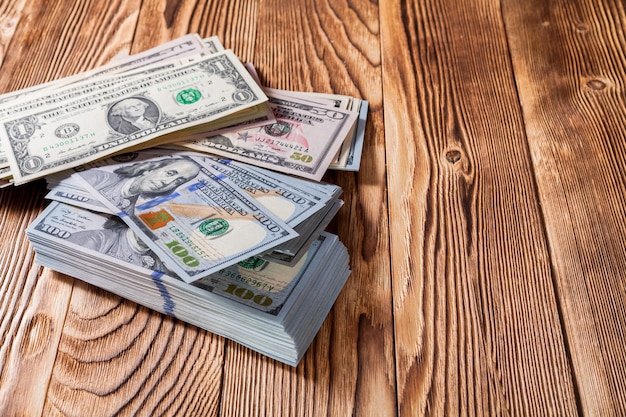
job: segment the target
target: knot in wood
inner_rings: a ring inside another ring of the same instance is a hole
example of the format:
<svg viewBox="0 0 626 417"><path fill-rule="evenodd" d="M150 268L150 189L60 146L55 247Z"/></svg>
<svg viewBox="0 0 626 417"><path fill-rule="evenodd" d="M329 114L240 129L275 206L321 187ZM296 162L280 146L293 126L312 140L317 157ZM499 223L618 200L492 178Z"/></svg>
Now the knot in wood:
<svg viewBox="0 0 626 417"><path fill-rule="evenodd" d="M446 160L451 163L455 163L459 161L461 158L461 152L458 150L451 150L446 153Z"/></svg>
<svg viewBox="0 0 626 417"><path fill-rule="evenodd" d="M598 79L594 79L590 80L586 83L587 87L591 89L596 91L600 91L606 88L606 83Z"/></svg>
<svg viewBox="0 0 626 417"><path fill-rule="evenodd" d="M575 25L576 32L577 31L580 33L585 33L589 31L589 25L585 23L581 22L580 22Z"/></svg>

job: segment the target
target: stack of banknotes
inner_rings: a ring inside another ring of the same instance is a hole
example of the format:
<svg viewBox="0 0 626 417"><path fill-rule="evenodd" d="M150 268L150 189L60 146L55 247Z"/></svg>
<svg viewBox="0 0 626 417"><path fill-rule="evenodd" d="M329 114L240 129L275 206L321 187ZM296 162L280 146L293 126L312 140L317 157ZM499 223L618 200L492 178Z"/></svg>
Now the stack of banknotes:
<svg viewBox="0 0 626 417"><path fill-rule="evenodd" d="M349 275L349 254L337 237L323 230L341 206L340 188L334 185L286 176L261 168L196 152L147 149L108 158L47 177L50 191L47 197L53 201L27 229L27 235L36 252L36 261L42 265L80 279L148 307L224 336L287 364L296 365L313 339Z"/></svg>
<svg viewBox="0 0 626 417"><path fill-rule="evenodd" d="M368 102L339 95L282 91L262 87L252 64L242 64L231 51L224 50L217 39L189 35L141 54L118 57L109 65L62 80L1 96L0 158L7 183L17 185L45 177L51 202L27 230L38 263L233 340L287 364L296 365L318 331L350 273L349 255L338 237L324 230L342 206L341 187L320 181L327 169L359 170Z"/></svg>
<svg viewBox="0 0 626 417"><path fill-rule="evenodd" d="M0 96L0 179L6 184L19 185L64 170L120 153L159 146L197 150L310 179L320 180L327 169L359 170L368 103L356 98L338 95L284 91L261 87L252 64L243 65L231 50L225 50L216 37L202 39L196 35L188 35L171 42L135 55L119 57L109 64L87 72Z"/></svg>

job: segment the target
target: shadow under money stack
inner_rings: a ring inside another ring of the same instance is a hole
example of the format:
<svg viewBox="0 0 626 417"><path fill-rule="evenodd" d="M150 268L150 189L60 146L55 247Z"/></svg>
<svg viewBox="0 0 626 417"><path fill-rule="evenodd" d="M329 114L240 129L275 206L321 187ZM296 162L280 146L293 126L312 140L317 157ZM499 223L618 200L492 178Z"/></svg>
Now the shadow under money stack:
<svg viewBox="0 0 626 417"><path fill-rule="evenodd" d="M358 171L369 103L354 97L263 88L252 65L244 65L216 39L189 35L139 54L120 57L104 67L46 84L0 96L0 115L4 116L0 133L0 174L6 185L18 185L45 177L50 190L47 198L53 201L26 230L40 264L83 280L141 304L226 337L283 362L296 366L314 337L350 273L348 252L338 238L324 230L342 206L341 187L320 181L328 169Z"/></svg>

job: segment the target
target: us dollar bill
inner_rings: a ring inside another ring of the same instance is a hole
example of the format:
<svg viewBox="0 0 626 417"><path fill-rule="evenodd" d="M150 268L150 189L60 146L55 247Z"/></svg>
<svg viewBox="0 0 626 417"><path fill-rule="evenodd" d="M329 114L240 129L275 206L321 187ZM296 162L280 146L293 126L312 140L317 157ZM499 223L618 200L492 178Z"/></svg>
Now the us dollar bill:
<svg viewBox="0 0 626 417"><path fill-rule="evenodd" d="M257 257L252 257L220 270L209 276L192 283L193 286L207 290L261 311L274 315L278 314L291 295L294 288L302 278L316 258L321 246L324 242L325 236L320 236L308 247L305 255L293 266L288 266Z"/></svg>
<svg viewBox="0 0 626 417"><path fill-rule="evenodd" d="M91 196L96 197L107 208L118 215L159 257L167 266L186 282L192 282L236 262L268 251L272 248L298 236L294 230L265 208L261 206L222 174L212 169L199 158L189 155L153 153L149 151L123 155L81 167L73 176Z"/></svg>
<svg viewBox="0 0 626 417"><path fill-rule="evenodd" d="M25 98L43 90L55 89L67 85L103 76L109 74L121 73L127 71L133 70L138 68L192 52L197 52L208 46L197 34L188 34L145 51L120 58L111 63L86 71L66 77L0 95L0 105L3 106L7 103L25 99ZM207 44L217 46L218 39L208 38L212 40Z"/></svg>
<svg viewBox="0 0 626 417"><path fill-rule="evenodd" d="M47 266L79 278L113 292L121 286L129 290L121 295L164 312L190 320L176 304L195 295L206 296L205 292L215 294L269 315L277 315L292 293L293 289L323 251L328 236L319 237L310 247L306 255L293 268L255 258L249 258L189 284L185 283L162 263L154 252L117 216L98 213L63 203L52 202L28 228L27 235L36 247L38 259ZM97 270L113 275L93 281L99 274ZM156 286L156 291L146 288ZM210 296L203 300L209 303Z"/></svg>
<svg viewBox="0 0 626 417"><path fill-rule="evenodd" d="M309 219L326 206L335 196L312 188L312 181L294 177L278 176L276 172L257 167L253 167L247 164L192 151L176 152L181 155L194 155L200 158L207 164L217 171L222 173L250 196L292 227L296 227L301 223ZM81 186L81 182L71 175L72 170L68 170L46 176L49 192L46 196L47 199L63 202L103 213L113 213ZM171 152L162 148L154 148L147 152L156 155L166 155Z"/></svg>
<svg viewBox="0 0 626 417"><path fill-rule="evenodd" d="M362 151L364 140L364 131L367 118L368 110L369 105L367 101L357 98L348 96L335 94L314 92L302 92L282 90L278 90L264 87L265 94L278 93L291 97L302 98L309 100L314 100L318 102L325 101L327 105L338 108L357 112L359 115L358 119L353 128L348 134L338 150L334 159L329 166L329 169L340 170L355 171L359 170ZM251 67L246 63L246 68L251 72Z"/></svg>
<svg viewBox="0 0 626 417"><path fill-rule="evenodd" d="M113 91L122 91L130 89L147 76L157 76L164 77L177 71L181 66L195 62L213 54L209 49L201 49L192 53L187 53L135 69L118 73L111 73L106 76L89 77L83 80L77 80L66 85L59 85L51 89L46 88L12 102L0 105L0 118L13 118L21 114L29 114L40 109L52 108L69 103L77 107L80 103L93 101L94 95L103 94L109 94Z"/></svg>
<svg viewBox="0 0 626 417"><path fill-rule="evenodd" d="M206 38L202 39L202 41L205 47L209 49L212 53L216 53L224 50L224 47L221 42L218 36L213 36Z"/></svg>
<svg viewBox="0 0 626 417"><path fill-rule="evenodd" d="M244 129L217 135L201 135L176 145L198 151L206 152L269 169L319 181L330 165L342 143L354 127L358 114L351 111L316 104L299 98L289 97L274 93L268 93L270 105L277 119L275 123L249 129Z"/></svg>
<svg viewBox="0 0 626 417"><path fill-rule="evenodd" d="M276 178L276 173L262 168L250 169L249 165L206 155L201 158L217 171L225 175L257 202L295 230L299 236L273 248L258 257L281 265L294 266L306 251L310 243L314 241L326 227L343 203L336 199L337 193L330 190L321 191L310 187L309 181L290 176L288 184ZM104 205L87 191L81 187L81 183L71 176L63 176L59 173L46 178L50 190L46 196L47 199L62 202L101 213L115 214L115 212ZM338 189L340 188L327 183L325 188L332 187Z"/></svg>
<svg viewBox="0 0 626 417"><path fill-rule="evenodd" d="M100 213L111 214L115 214L99 201L100 200L95 199L86 193L77 192L63 187L64 186L55 186L46 194L45 198L51 200L61 202L93 211Z"/></svg>
<svg viewBox="0 0 626 417"><path fill-rule="evenodd" d="M256 117L261 105L268 99L232 52L228 50L182 66L176 71L170 70L137 78L131 87L125 84L123 88L113 88L74 102L70 101L2 121L0 134L16 185L132 148L154 146L156 137L163 142L177 140L171 133L183 132L190 134L201 132L207 126L231 125L232 119Z"/></svg>
<svg viewBox="0 0 626 417"><path fill-rule="evenodd" d="M178 155L194 155L200 158L215 170L223 174L256 201L295 230L299 236L273 248L270 252L260 255L263 259L286 265L292 266L300 260L299 255L303 254L310 243L317 238L341 205L334 205L340 188L331 184L322 184L290 176L287 182L278 178L278 174L272 171L242 163L199 153L185 152ZM65 171L45 177L50 191L45 197L49 199L62 202L104 213L116 213L91 196L89 192L81 187L81 183ZM166 155L168 151L153 148L150 153ZM324 192L312 187L324 187Z"/></svg>
<svg viewBox="0 0 626 417"><path fill-rule="evenodd" d="M350 171L359 171L362 154L365 138L365 130L368 116L369 104L368 100L361 100L359 104L359 118L357 122L357 127L353 138L348 149L345 164L337 164L334 166L331 165L333 169Z"/></svg>
<svg viewBox="0 0 626 417"><path fill-rule="evenodd" d="M329 105L333 107L350 110L359 113L359 117L352 133L349 133L337 152L334 159L329 166L329 169L351 171L359 171L364 139L364 132L367 119L369 103L365 100L350 96L328 93L291 91L287 90L281 90L264 87L266 94L278 93L286 96L303 98L309 100L313 100L321 104ZM252 63L246 63L245 66L258 83L261 84L260 78L255 68Z"/></svg>
<svg viewBox="0 0 626 417"><path fill-rule="evenodd" d="M26 101L30 103L25 109L33 109L33 104L40 107L51 102L47 97L62 87L74 84L82 84L90 80L96 80L106 75L122 73L134 70L150 65L207 49L211 53L216 53L224 49L216 36L202 40L197 34L189 34L139 53L123 57L109 64L84 72L42 84L0 95L0 117L5 117L25 110L24 105L19 103ZM8 166L8 159L0 140L0 167ZM84 95L83 85L73 90L78 95ZM95 84L99 84L99 81L91 81Z"/></svg>
<svg viewBox="0 0 626 417"><path fill-rule="evenodd" d="M258 202L267 208L293 228L312 216L324 206L325 202L317 195L313 195L287 183L272 178L271 172L260 172L248 169L246 164L236 162L228 159L207 156L203 159L213 168L222 173Z"/></svg>

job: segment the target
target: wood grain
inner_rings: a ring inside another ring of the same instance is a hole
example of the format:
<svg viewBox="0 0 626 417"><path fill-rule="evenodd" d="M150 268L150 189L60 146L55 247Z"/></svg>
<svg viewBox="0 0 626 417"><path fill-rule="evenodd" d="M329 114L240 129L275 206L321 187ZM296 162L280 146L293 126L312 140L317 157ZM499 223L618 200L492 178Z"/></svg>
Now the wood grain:
<svg viewBox="0 0 626 417"><path fill-rule="evenodd" d="M81 282L76 283L60 343L46 403L45 415L90 415L96 409L99 416L130 415L144 416L199 415L215 415L218 409L222 368L223 339L127 301Z"/></svg>
<svg viewBox="0 0 626 417"><path fill-rule="evenodd" d="M17 26L23 15L23 11L27 0L22 0L16 1L14 0L0 1L0 66L3 62L8 49Z"/></svg>
<svg viewBox="0 0 626 417"><path fill-rule="evenodd" d="M626 413L626 389L623 376L626 372L624 337L626 301L623 279L626 268L626 210L624 206L626 191L625 165L626 83L625 32L626 16L623 2L604 1L552 2L548 4L533 1L522 4L504 1L504 15L509 34L513 64L541 201L566 334L580 395L582 412L587 415L622 415Z"/></svg>
<svg viewBox="0 0 626 417"><path fill-rule="evenodd" d="M47 2L44 8L39 2L30 1L22 12L20 23L15 30L14 41L18 46L5 56L5 61L2 67L11 77L0 77L0 91L5 92L43 83L74 74L103 64L119 53L128 53L133 30L136 23L139 0L128 1L116 0L104 3L92 0L88 0L75 3L59 1Z"/></svg>
<svg viewBox="0 0 626 417"><path fill-rule="evenodd" d="M43 203L42 183L25 185L21 190L8 188L0 191L0 270L2 274L0 280L0 408L3 416L24 415L41 415L50 373L53 366L72 288L73 280L43 269L33 262L34 254L23 232L41 210Z"/></svg>
<svg viewBox="0 0 626 417"><path fill-rule="evenodd" d="M496 2L448 2L435 0L417 3L385 2L380 6L383 59L387 156L397 166L389 170L389 196L394 289L399 407L400 415L480 415L484 414L525 415L576 415L576 394L564 340L560 333L560 319L534 178L512 72L508 59L506 31Z"/></svg>
<svg viewBox="0 0 626 417"><path fill-rule="evenodd" d="M331 226L349 249L353 273L299 367L285 366L251 350L38 265L23 231L44 207L44 181L0 190L0 416L339 416L626 415L624 329L626 325L625 254L626 126L626 13L622 2L614 0L495 1L309 0L154 0L70 1L0 0L0 93L56 79L106 63L118 53L138 52L185 34L216 35L245 62L253 62L265 84L274 88L341 93L368 99L370 106L361 171L328 173L325 180L342 185L345 204Z"/></svg>

